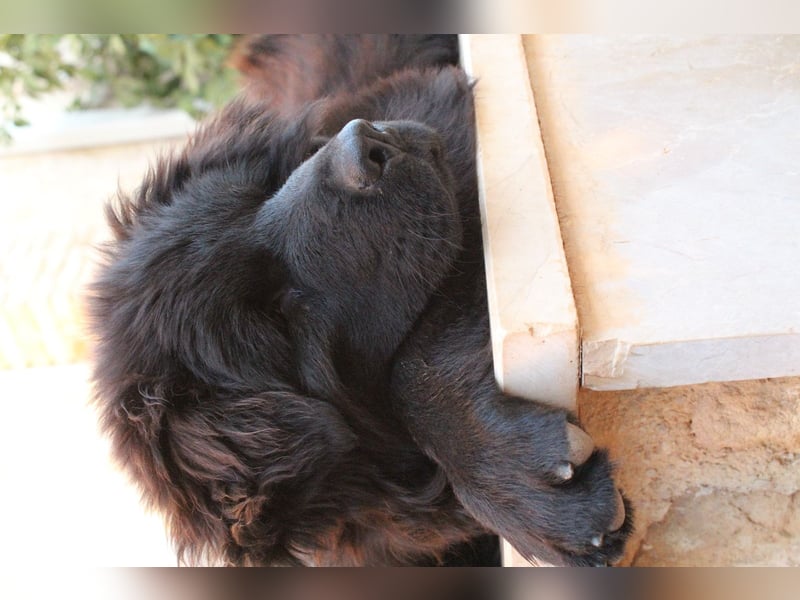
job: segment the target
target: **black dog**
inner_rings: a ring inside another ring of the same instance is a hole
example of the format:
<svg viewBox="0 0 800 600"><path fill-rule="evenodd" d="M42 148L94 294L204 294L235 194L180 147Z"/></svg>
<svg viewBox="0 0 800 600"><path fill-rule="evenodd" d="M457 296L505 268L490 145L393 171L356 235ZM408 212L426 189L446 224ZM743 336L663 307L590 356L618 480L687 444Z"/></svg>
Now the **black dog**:
<svg viewBox="0 0 800 600"><path fill-rule="evenodd" d="M290 36L250 38L237 61L252 82L246 92L200 129L181 154L159 162L133 197L123 197L107 212L116 237L93 288L92 315L98 340L95 378L102 425L111 438L116 455L140 485L147 500L166 515L170 531L183 560L249 564L438 564L488 533L502 534L524 555L563 565L600 565L617 558L630 531L605 453L584 447L585 437L565 411L501 394L493 378L477 196L471 85L459 67L455 36Z"/></svg>

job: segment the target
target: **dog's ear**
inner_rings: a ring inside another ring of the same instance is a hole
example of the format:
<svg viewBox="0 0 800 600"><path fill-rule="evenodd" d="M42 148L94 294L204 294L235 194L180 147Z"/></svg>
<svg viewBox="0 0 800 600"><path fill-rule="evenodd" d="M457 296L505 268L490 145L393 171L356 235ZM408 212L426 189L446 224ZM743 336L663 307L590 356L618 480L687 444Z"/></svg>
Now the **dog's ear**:
<svg viewBox="0 0 800 600"><path fill-rule="evenodd" d="M288 516L303 514L303 505L313 501L313 491L355 446L355 436L332 405L285 390L232 398L206 391L203 395L162 384L134 385L115 407L105 411L103 423L112 440L115 454L143 489L145 499L166 516L169 530L181 560L189 563L218 562L237 564L251 562L292 561L290 543L295 524Z"/></svg>

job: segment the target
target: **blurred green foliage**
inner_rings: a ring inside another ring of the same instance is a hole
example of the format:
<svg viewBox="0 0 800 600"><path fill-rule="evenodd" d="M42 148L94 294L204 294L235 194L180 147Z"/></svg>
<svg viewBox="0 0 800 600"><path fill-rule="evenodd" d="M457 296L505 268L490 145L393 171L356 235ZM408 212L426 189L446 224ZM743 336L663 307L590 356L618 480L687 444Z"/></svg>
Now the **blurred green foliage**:
<svg viewBox="0 0 800 600"><path fill-rule="evenodd" d="M26 96L37 98L46 93L62 89L76 90L73 109L116 106L131 107L145 103L161 107L177 107L197 118L228 100L236 91L237 74L226 63L236 36L219 34L0 34L0 138L10 139L9 125L27 125L19 99Z"/></svg>

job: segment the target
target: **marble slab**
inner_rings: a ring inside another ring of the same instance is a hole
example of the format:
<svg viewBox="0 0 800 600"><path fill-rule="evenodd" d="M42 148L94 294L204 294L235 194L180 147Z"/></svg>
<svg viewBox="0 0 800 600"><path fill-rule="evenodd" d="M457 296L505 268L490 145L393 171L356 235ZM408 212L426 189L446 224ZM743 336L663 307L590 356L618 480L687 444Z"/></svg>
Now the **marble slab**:
<svg viewBox="0 0 800 600"><path fill-rule="evenodd" d="M800 36L592 36L539 35L523 37L582 330L582 383L588 388L607 390L800 375L800 62Z"/></svg>
<svg viewBox="0 0 800 600"><path fill-rule="evenodd" d="M477 80L475 92L478 152L478 170L492 341L496 379L506 392L575 410L580 367L577 315L545 158L522 42L521 35L470 35L461 35L462 62L466 71ZM531 566L506 540L502 540L503 566Z"/></svg>
<svg viewBox="0 0 800 600"><path fill-rule="evenodd" d="M520 35L461 35L462 61L467 72L477 80L475 92L478 150L478 169L491 326L496 378L506 392L570 408L575 407L579 370L577 315L559 228Z"/></svg>

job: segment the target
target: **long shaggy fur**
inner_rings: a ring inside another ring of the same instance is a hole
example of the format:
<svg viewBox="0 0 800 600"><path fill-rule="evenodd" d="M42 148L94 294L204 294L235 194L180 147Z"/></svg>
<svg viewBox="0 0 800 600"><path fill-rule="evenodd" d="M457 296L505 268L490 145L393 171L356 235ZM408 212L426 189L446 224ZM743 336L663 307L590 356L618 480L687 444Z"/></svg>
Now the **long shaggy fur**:
<svg viewBox="0 0 800 600"><path fill-rule="evenodd" d="M249 79L243 94L198 130L180 153L158 160L134 194L120 195L107 211L115 241L109 245L91 296L92 325L97 338L94 377L102 426L112 441L115 456L141 488L146 501L165 516L182 561L232 564L436 564L460 553L487 534L502 533L525 553L568 564L589 564L618 555L631 523L600 549L584 548L587 533L603 529L613 516L614 490L606 457L598 452L570 486L554 487L544 472L566 455L566 413L503 396L494 384L488 337L475 171L471 84L457 66L458 52L454 36L275 36L249 38L235 61ZM381 178L365 187L359 178L379 161Z"/></svg>

